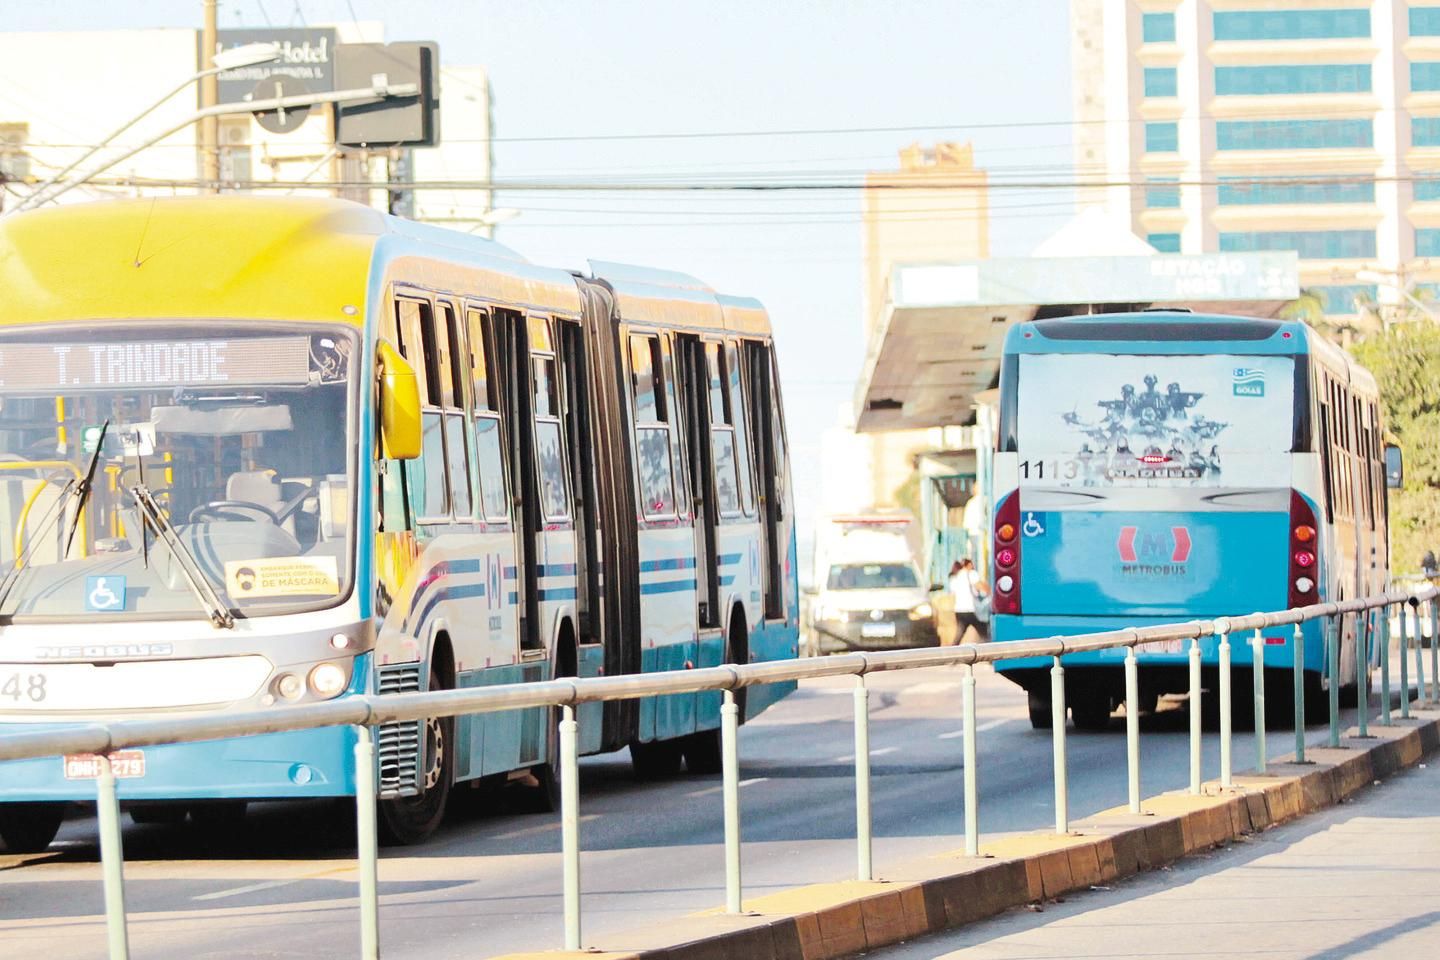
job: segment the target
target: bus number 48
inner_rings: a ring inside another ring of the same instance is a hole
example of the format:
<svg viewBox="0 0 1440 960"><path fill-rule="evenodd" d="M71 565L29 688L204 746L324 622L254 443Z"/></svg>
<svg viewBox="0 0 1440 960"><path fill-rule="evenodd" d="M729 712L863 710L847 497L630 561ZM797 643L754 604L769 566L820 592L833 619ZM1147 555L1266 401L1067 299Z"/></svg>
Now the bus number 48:
<svg viewBox="0 0 1440 960"><path fill-rule="evenodd" d="M0 690L0 698L7 698L13 702L20 702L24 697L35 703L43 702L46 698L46 675L39 673L23 676L18 673L11 673Z"/></svg>

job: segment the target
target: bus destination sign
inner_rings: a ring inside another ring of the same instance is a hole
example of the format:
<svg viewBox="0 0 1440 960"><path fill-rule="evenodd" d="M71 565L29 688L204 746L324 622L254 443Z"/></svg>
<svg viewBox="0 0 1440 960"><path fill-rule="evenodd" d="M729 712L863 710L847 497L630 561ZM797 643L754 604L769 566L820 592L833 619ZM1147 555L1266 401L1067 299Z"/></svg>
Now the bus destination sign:
<svg viewBox="0 0 1440 960"><path fill-rule="evenodd" d="M0 392L52 391L59 392L105 389L203 387L231 385L303 385L309 381L309 338L304 336L146 341L0 344Z"/></svg>

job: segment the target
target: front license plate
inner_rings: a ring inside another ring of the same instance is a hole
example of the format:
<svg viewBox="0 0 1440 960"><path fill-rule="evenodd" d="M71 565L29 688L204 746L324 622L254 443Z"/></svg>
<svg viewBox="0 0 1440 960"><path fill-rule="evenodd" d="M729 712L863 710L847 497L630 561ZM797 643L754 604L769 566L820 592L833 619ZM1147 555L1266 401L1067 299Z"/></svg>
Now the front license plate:
<svg viewBox="0 0 1440 960"><path fill-rule="evenodd" d="M145 756L142 750L125 750L115 752L110 755L111 767L116 778L139 778L145 776ZM100 774L100 757L92 754L64 755L64 775L66 779L74 780L97 779Z"/></svg>
<svg viewBox="0 0 1440 960"><path fill-rule="evenodd" d="M885 623L872 623L862 624L861 629L861 636L867 638L893 638L896 634L896 626L892 623L887 622Z"/></svg>

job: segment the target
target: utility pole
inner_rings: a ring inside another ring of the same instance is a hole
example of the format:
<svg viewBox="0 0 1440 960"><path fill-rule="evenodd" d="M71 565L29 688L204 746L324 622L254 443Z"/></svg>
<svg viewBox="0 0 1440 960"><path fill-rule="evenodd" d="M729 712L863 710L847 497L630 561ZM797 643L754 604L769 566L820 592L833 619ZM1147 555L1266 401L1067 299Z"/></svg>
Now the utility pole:
<svg viewBox="0 0 1440 960"><path fill-rule="evenodd" d="M207 192L217 192L220 172L218 145L219 121L218 116L207 116L201 122L200 128L201 174ZM203 16L200 70L213 69L215 52L218 40L217 19L217 0L202 0ZM216 105L218 101L218 77L212 74L202 78L200 86L200 106L202 110Z"/></svg>

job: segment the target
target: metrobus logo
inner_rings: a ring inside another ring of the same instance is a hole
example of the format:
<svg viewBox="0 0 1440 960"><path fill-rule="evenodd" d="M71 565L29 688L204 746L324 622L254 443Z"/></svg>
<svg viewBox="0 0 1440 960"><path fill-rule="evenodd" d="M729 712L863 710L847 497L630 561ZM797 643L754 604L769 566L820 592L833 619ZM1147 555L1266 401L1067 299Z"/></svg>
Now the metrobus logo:
<svg viewBox="0 0 1440 960"><path fill-rule="evenodd" d="M1122 572L1146 574L1176 574L1184 572L1184 565L1191 555L1192 541L1188 528L1184 526L1171 526L1168 537L1164 533L1152 532L1141 533L1137 526L1122 527L1117 542L1117 549L1122 565Z"/></svg>

